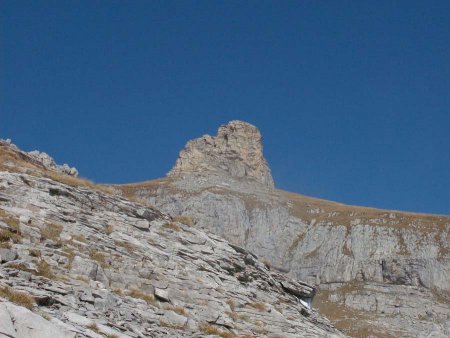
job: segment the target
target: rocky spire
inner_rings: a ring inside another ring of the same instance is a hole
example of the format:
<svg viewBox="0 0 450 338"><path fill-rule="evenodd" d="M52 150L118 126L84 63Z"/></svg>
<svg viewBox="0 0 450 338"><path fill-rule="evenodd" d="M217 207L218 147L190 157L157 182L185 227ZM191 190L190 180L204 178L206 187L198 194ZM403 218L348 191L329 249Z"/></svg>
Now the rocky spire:
<svg viewBox="0 0 450 338"><path fill-rule="evenodd" d="M175 165L167 176L176 176L189 173L200 173L215 172L224 175L240 178L248 178L253 179L260 183L270 187L274 187L273 181L270 170L263 154L260 132L256 127L248 123L236 120L221 126L218 130L217 136L206 135L188 142L185 147L180 153Z"/></svg>

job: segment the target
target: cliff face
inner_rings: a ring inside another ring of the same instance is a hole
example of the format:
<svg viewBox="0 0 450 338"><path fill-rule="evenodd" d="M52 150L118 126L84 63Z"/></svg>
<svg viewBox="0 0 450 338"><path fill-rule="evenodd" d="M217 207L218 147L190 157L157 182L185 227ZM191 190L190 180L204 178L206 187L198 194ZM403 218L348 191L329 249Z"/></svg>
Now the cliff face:
<svg viewBox="0 0 450 338"><path fill-rule="evenodd" d="M307 303L315 292L311 285L289 278L282 273L269 269L250 252L215 235L193 227L188 218L173 218L145 204L128 200L114 194L112 189L85 181L60 172L49 170L39 159L33 158L6 143L0 143L0 337L16 338L79 337L302 337L343 337L324 317L308 307Z"/></svg>
<svg viewBox="0 0 450 338"><path fill-rule="evenodd" d="M117 187L126 195L144 200L172 215L188 215L195 220L197 228L210 231L259 255L275 270L287 272L290 276L319 285L315 306L349 334L358 337L372 336L393 337L427 336L432 332L444 335L448 333L450 274L450 216L417 214L350 206L307 197L274 189L270 173L262 154L261 137L254 126L235 121L220 128L217 138L207 136L189 142L166 179ZM238 137L232 133L235 129L241 130Z"/></svg>
<svg viewBox="0 0 450 338"><path fill-rule="evenodd" d="M223 177L227 177L252 179L259 183L270 187L274 186L270 170L263 155L261 140L261 134L257 128L247 123L239 121L232 121L220 127L217 136L213 137L208 135L202 137L188 142L185 148L181 151L174 167L168 174L169 178L187 174L201 173L204 175L219 175Z"/></svg>

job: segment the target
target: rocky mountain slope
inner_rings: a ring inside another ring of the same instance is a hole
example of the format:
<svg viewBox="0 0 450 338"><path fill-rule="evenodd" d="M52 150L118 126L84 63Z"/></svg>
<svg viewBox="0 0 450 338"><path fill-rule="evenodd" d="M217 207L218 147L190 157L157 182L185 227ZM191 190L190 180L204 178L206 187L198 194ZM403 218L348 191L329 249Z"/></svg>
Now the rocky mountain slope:
<svg viewBox="0 0 450 338"><path fill-rule="evenodd" d="M172 215L189 215L195 222L196 228L212 232L261 256L272 271L287 272L290 276L320 286L313 306L334 321L337 327L353 337L429 337L449 335L450 297L450 217L349 206L274 189L270 171L263 156L260 133L255 127L241 121L233 121L221 127L215 137L207 135L187 143L175 165L166 178L147 182L114 187L127 197L143 200Z"/></svg>
<svg viewBox="0 0 450 338"><path fill-rule="evenodd" d="M309 308L308 303L315 293L313 287L268 267L249 251L228 242L219 236L195 228L188 217L171 217L150 206L118 196L112 189L75 177L76 170L60 170L32 154L21 151L8 142L0 141L0 338L83 337L337 337L344 336L315 310Z"/></svg>

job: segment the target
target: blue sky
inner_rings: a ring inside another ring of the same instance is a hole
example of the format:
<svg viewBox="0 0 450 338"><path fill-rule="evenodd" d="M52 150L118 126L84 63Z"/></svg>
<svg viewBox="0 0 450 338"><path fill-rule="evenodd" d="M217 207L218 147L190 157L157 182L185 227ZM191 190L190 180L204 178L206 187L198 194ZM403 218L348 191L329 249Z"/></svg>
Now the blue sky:
<svg viewBox="0 0 450 338"><path fill-rule="evenodd" d="M219 125L233 119L248 121L261 129L266 154L278 188L351 204L450 215L450 1L15 1L0 1L0 138L10 138L24 150L37 149L48 152L59 162L66 162L77 167L82 175L98 182L132 182L161 177L170 169L187 140L208 133L214 135Z"/></svg>

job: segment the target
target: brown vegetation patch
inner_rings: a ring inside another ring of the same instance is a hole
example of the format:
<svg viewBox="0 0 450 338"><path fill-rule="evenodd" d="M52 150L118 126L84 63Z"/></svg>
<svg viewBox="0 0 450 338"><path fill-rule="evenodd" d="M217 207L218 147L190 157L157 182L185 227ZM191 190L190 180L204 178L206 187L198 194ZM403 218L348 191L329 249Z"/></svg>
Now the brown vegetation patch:
<svg viewBox="0 0 450 338"><path fill-rule="evenodd" d="M7 146L0 146L0 170L3 171L19 173L25 173L37 177L48 178L67 185L87 188L109 194L115 194L112 188L106 185L99 185L87 179L63 174L54 171L48 170L38 161L26 154L15 150Z"/></svg>
<svg viewBox="0 0 450 338"><path fill-rule="evenodd" d="M265 304L261 302L252 302L254 303L249 303L245 305L248 306L258 310L259 311L263 312L266 311L266 304Z"/></svg>
<svg viewBox="0 0 450 338"><path fill-rule="evenodd" d="M342 302L333 302L329 300L329 295L339 293L342 297L363 288L363 284L356 283L350 284L346 283L336 290L332 291L324 289L319 290L314 299L313 305L317 308L320 313L332 321L335 326L346 334L352 337L361 337L374 336L382 338L394 338L395 336L390 335L381 327L377 327L370 324L373 320L373 313L355 309L348 307Z"/></svg>
<svg viewBox="0 0 450 338"><path fill-rule="evenodd" d="M166 223L162 225L162 227L176 231L180 231L181 229L178 225L172 222L168 223Z"/></svg>
<svg viewBox="0 0 450 338"><path fill-rule="evenodd" d="M71 270L70 269L72 268L72 264L74 259L76 255L74 249L69 247L64 247L62 250L66 255L68 259L67 269Z"/></svg>
<svg viewBox="0 0 450 338"><path fill-rule="evenodd" d="M128 242L121 240L115 240L114 243L118 246L123 248L129 252L133 252L136 248L136 246Z"/></svg>
<svg viewBox="0 0 450 338"><path fill-rule="evenodd" d="M19 220L16 216L12 215L6 211L2 209L0 209L0 220L7 224L9 228L13 229L11 230L17 230L18 232L19 226Z"/></svg>
<svg viewBox="0 0 450 338"><path fill-rule="evenodd" d="M29 255L33 257L41 257L41 253L39 249L30 249L29 251Z"/></svg>
<svg viewBox="0 0 450 338"><path fill-rule="evenodd" d="M73 240L75 240L79 242L86 243L87 243L87 241L86 237L82 234L76 234L71 236Z"/></svg>
<svg viewBox="0 0 450 338"><path fill-rule="evenodd" d="M94 322L92 322L85 327L97 333L101 333L100 332L98 325Z"/></svg>
<svg viewBox="0 0 450 338"><path fill-rule="evenodd" d="M185 216L182 215L173 217L174 222L178 222L188 226L193 226L194 224L194 222L192 218L188 216Z"/></svg>
<svg viewBox="0 0 450 338"><path fill-rule="evenodd" d="M44 260L41 260L38 264L38 270L37 275L45 277L49 279L53 279L55 276L52 270L50 265Z"/></svg>
<svg viewBox="0 0 450 338"><path fill-rule="evenodd" d="M60 236L63 230L63 226L59 224L52 223L48 223L42 230L41 228L41 235L43 239L58 240L60 239Z"/></svg>
<svg viewBox="0 0 450 338"><path fill-rule="evenodd" d="M108 265L106 261L105 255L106 254L96 250L91 250L89 254L90 258L95 261L99 263L100 266L105 267Z"/></svg>
<svg viewBox="0 0 450 338"><path fill-rule="evenodd" d="M171 304L165 304L163 307L164 309L173 311L174 312L183 316L188 317L189 315L188 311L183 307L181 306L175 305L175 306Z"/></svg>
<svg viewBox="0 0 450 338"><path fill-rule="evenodd" d="M232 333L232 332L220 329L216 326L212 325L208 323L201 323L199 327L201 332L207 335L216 335L223 338L231 338L236 336Z"/></svg>
<svg viewBox="0 0 450 338"><path fill-rule="evenodd" d="M153 294L148 294L137 289L131 289L128 293L128 295L134 298L136 298L144 300L148 304L152 304L153 306L156 302L155 297Z"/></svg>
<svg viewBox="0 0 450 338"><path fill-rule="evenodd" d="M22 291L15 291L12 289L8 287L0 287L0 297L3 297L16 304L27 308L32 309L35 303L34 299L31 295L26 292Z"/></svg>
<svg viewBox="0 0 450 338"><path fill-rule="evenodd" d="M290 209L292 215L299 218L309 224L314 218L317 223L324 222L331 222L332 225L342 225L351 228L350 222L358 218L362 224L367 224L375 226L391 227L399 229L411 227L423 231L429 231L439 229L440 231L444 230L446 223L450 223L450 217L442 215L436 215L406 212L348 205L330 201L319 199L280 190L276 190L280 197L284 197L287 203L291 205ZM321 210L316 213L310 213L314 209Z"/></svg>

